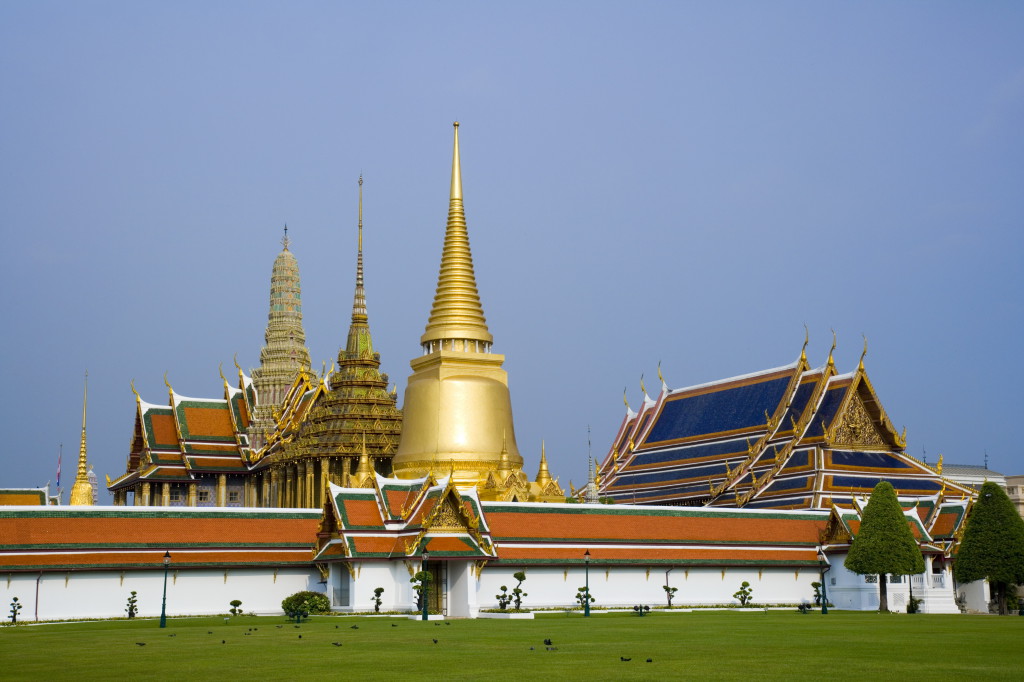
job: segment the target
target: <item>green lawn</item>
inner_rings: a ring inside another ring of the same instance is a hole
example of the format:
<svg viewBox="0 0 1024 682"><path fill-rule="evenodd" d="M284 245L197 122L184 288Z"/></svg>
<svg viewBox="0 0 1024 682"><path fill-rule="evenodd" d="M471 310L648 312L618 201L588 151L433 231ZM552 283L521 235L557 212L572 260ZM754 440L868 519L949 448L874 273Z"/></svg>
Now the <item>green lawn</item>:
<svg viewBox="0 0 1024 682"><path fill-rule="evenodd" d="M1024 675L1024 617L901 615L849 612L804 615L794 612L743 613L727 612L654 613L642 618L629 613L596 614L586 620L579 614L543 614L533 621L461 620L437 623L388 618L316 617L298 627L281 617L258 617L172 619L162 631L156 621L117 621L9 627L0 628L0 679L249 679L253 680L386 679L474 680L492 674L504 679L742 679L917 679L925 676L946 679L1021 679ZM548 650L543 639L550 638L556 650Z"/></svg>

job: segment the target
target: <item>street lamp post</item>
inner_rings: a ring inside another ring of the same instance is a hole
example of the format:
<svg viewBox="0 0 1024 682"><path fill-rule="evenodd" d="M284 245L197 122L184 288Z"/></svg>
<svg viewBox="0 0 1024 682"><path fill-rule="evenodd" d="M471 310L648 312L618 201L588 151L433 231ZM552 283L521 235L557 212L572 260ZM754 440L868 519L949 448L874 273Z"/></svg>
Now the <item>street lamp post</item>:
<svg viewBox="0 0 1024 682"><path fill-rule="evenodd" d="M827 593L825 579L825 568L828 564L827 559L822 549L818 547L819 568L821 583L821 612L824 616L828 614L827 599Z"/></svg>
<svg viewBox="0 0 1024 682"><path fill-rule="evenodd" d="M421 582L422 592L422 620L427 622L428 618L429 574L425 574ZM425 568L426 564L429 559L429 550L424 547L422 554L422 560L421 571L426 573Z"/></svg>
<svg viewBox="0 0 1024 682"><path fill-rule="evenodd" d="M171 556L168 550L166 551L163 560L165 570L163 590L163 596L160 623L159 628L166 628L166 605L167 583L167 579L169 567L171 560Z"/></svg>
<svg viewBox="0 0 1024 682"><path fill-rule="evenodd" d="M585 571L585 588L584 611L584 617L589 617L590 613L589 575L589 571L590 553L588 548L584 553Z"/></svg>

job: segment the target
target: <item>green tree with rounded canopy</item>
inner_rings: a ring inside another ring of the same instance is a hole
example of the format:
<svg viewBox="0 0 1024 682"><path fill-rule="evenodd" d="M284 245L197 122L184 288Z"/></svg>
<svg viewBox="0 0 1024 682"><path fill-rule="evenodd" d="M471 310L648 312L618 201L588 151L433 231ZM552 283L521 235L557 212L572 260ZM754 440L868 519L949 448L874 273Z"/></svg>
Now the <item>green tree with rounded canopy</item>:
<svg viewBox="0 0 1024 682"><path fill-rule="evenodd" d="M886 574L907 575L922 573L924 569L924 562L918 543L914 537L892 485L886 481L880 481L875 487L863 511L859 531L854 539L844 564L847 569L859 574L874 574L878 576L879 590L879 612L888 612Z"/></svg>
<svg viewBox="0 0 1024 682"><path fill-rule="evenodd" d="M1024 583L1024 522L1004 490L995 482L984 482L977 500L971 508L954 566L954 576L959 583L967 583L986 578L996 593L1000 615L1006 615L1008 591L1011 585Z"/></svg>

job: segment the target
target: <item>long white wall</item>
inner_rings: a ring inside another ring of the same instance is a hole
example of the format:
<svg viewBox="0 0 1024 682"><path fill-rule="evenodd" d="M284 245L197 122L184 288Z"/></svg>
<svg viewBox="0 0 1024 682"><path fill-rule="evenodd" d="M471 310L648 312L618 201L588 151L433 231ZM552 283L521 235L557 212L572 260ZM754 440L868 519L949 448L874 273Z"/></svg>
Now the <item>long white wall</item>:
<svg viewBox="0 0 1024 682"><path fill-rule="evenodd" d="M161 611L164 571L79 571L55 573L15 573L0 575L0 602L6 614L13 597L17 597L23 606L19 619L24 621L124 617L127 600L132 590L137 592L140 617L158 617ZM186 569L171 569L167 575L167 615L172 616L228 613L232 599L241 599L243 612L280 613L282 599L300 590L325 591L325 586L319 583L319 573L315 570L298 568Z"/></svg>
<svg viewBox="0 0 1024 682"><path fill-rule="evenodd" d="M626 607L639 604L662 606L667 604L664 584L677 587L673 605L739 604L733 595L745 580L751 584L753 603L800 603L814 599L811 583L819 579L818 570L786 568L708 568L672 569L623 566L590 566L589 585L595 600L593 607ZM528 594L523 600L524 608L574 607L577 590L588 580L584 567L544 567L486 566L478 579L473 568L473 562L450 561L447 568L447 611L452 616L475 616L479 609L498 608L497 597L503 584L511 591L517 583L512 574L524 570L527 578L521 587ZM355 578L342 564L332 564L331 584L334 608L343 611L367 611L373 609L372 598L375 587L384 587L381 610L412 610L416 599L405 562L365 562L354 563ZM350 599L342 605L338 599L338 588L347 581Z"/></svg>

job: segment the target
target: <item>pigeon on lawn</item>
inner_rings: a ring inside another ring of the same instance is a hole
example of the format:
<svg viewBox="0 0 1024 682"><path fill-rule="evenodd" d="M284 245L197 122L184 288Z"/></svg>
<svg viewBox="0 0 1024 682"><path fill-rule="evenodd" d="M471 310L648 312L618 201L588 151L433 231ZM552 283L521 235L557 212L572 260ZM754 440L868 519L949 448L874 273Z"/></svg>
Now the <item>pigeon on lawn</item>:
<svg viewBox="0 0 1024 682"><path fill-rule="evenodd" d="M302 637L301 633L299 636L298 634L298 638L301 639Z"/></svg>
<svg viewBox="0 0 1024 682"><path fill-rule="evenodd" d="M653 662L651 658L649 658L645 660L649 663Z"/></svg>
<svg viewBox="0 0 1024 682"><path fill-rule="evenodd" d="M338 646L342 646L344 645L340 642L332 642L332 646L333 645L337 647Z"/></svg>
<svg viewBox="0 0 1024 682"><path fill-rule="evenodd" d="M631 661L631 658L621 657L620 655L620 661L626 662Z"/></svg>
<svg viewBox="0 0 1024 682"><path fill-rule="evenodd" d="M144 646L147 644L143 642L137 642L135 643L139 646Z"/></svg>
<svg viewBox="0 0 1024 682"><path fill-rule="evenodd" d="M349 629L359 629L359 627L358 625L354 625Z"/></svg>
<svg viewBox="0 0 1024 682"><path fill-rule="evenodd" d="M222 644L226 644L226 640L222 640Z"/></svg>
<svg viewBox="0 0 1024 682"><path fill-rule="evenodd" d="M397 627L397 624L393 623L392 622L391 627Z"/></svg>
<svg viewBox="0 0 1024 682"><path fill-rule="evenodd" d="M550 638L546 638L545 640L544 638L544 644L549 646L552 645L552 641Z"/></svg>
<svg viewBox="0 0 1024 682"><path fill-rule="evenodd" d="M436 638L432 640L435 645L436 643L437 645L438 641Z"/></svg>

